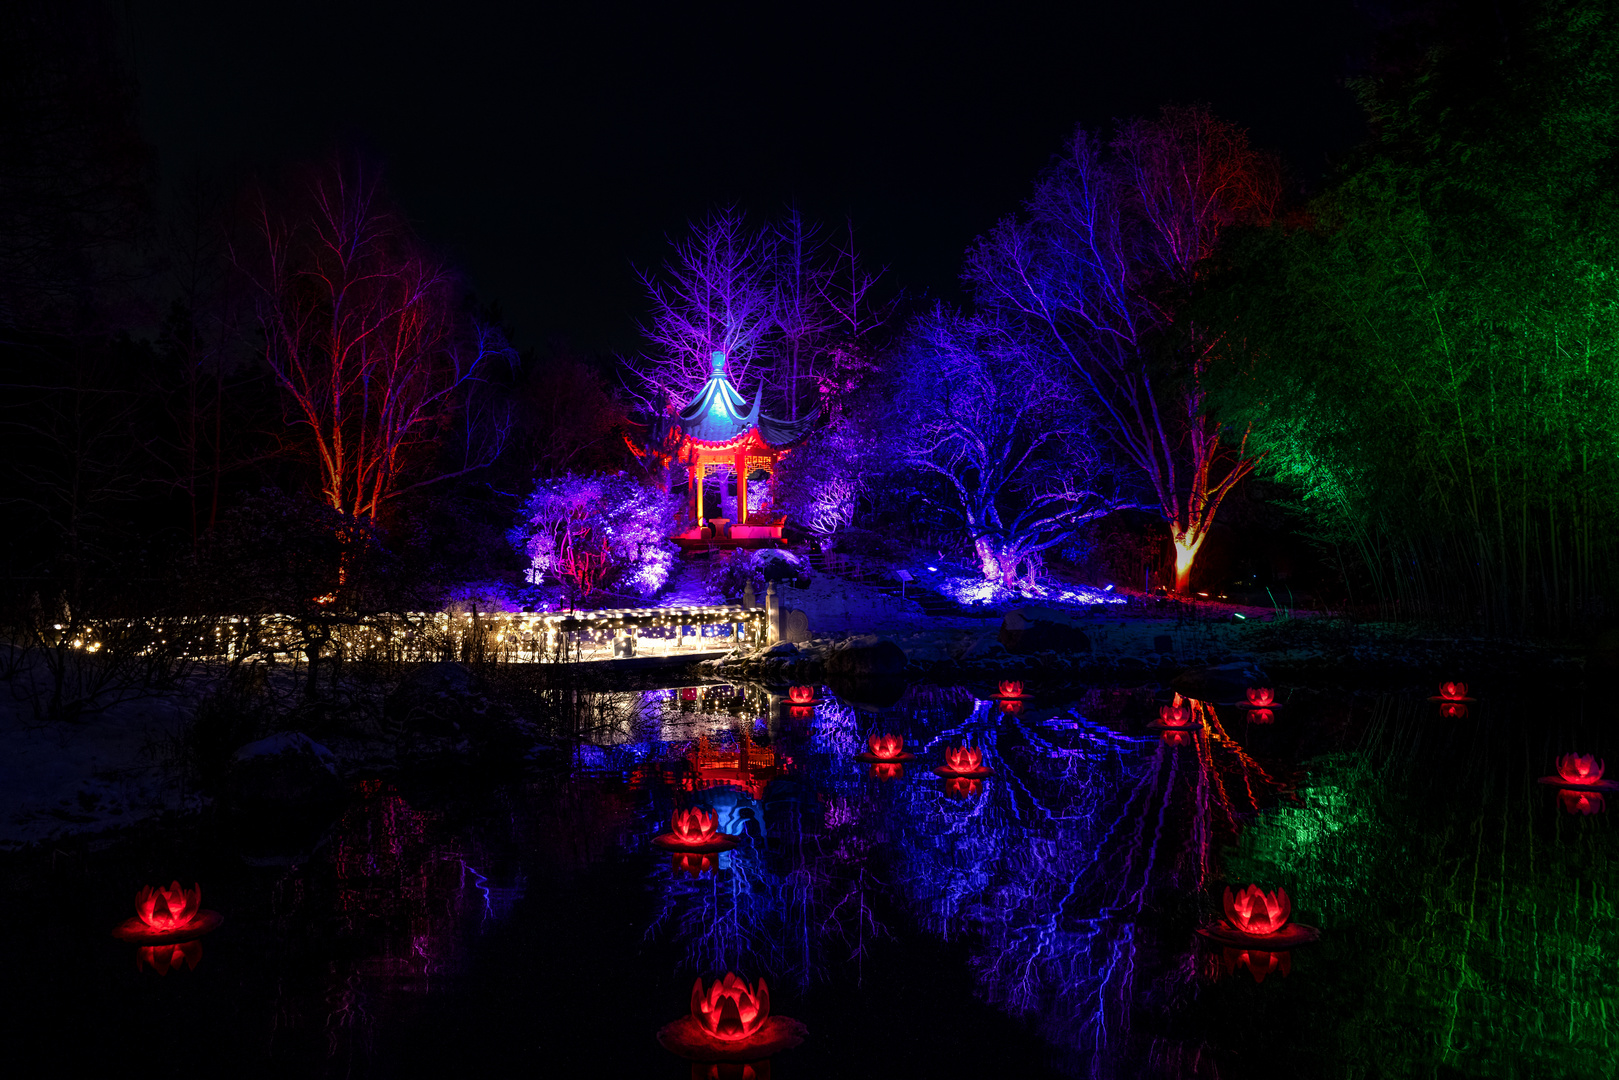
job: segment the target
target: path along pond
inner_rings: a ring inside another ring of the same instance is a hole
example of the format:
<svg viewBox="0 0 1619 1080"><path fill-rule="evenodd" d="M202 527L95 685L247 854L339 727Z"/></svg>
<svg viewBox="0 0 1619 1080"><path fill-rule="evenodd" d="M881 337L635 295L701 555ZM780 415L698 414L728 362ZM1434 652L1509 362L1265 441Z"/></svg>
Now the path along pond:
<svg viewBox="0 0 1619 1080"><path fill-rule="evenodd" d="M1463 710L1417 696L1282 689L1268 713L1222 703L1188 705L1184 728L1158 726L1174 699L1153 689L1049 688L1005 701L981 687L913 686L893 705L845 702L821 687L798 706L743 685L599 694L594 738L563 764L500 776L451 772L353 782L346 802L319 821L277 828L214 814L131 830L77 850L11 857L7 1045L47 1051L61 1072L84 1075L337 1076L909 1077L914 1076L1291 1077L1610 1077L1619 1074L1619 927L1614 802L1537 782L1569 751L1600 754L1612 739L1611 704L1598 698L1480 696ZM752 1063L689 1063L660 1046L657 1031L689 1011L694 979L767 979L773 1010L807 1026L803 1043ZM143 952L108 933L132 912L135 889L175 879L202 884L202 904L226 921L200 942ZM1289 894L1292 922L1320 928L1319 940L1280 951L1207 940L1196 931L1221 919L1223 890L1252 883ZM678 810L736 840L724 852L674 854L653 842ZM898 766L861 762L873 736L898 736L915 759ZM936 774L960 746L982 750L982 778Z"/></svg>

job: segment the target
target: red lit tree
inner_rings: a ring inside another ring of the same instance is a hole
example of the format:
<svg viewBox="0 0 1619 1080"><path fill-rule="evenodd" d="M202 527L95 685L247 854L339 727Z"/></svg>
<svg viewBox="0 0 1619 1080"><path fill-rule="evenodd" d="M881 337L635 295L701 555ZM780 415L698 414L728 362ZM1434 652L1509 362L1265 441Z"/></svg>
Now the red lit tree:
<svg viewBox="0 0 1619 1080"><path fill-rule="evenodd" d="M499 451L501 424L493 426L497 436L470 448L457 467L436 468L440 443L475 388L484 365L496 356L509 358L510 349L496 330L463 326L456 314L450 274L424 251L401 218L387 204L378 176L362 167L339 161L311 170L282 211L261 197L255 214L260 249L252 259L237 258L256 284L267 362L285 396L288 424L304 428L320 471L323 497L336 511L373 519L384 501L411 488L471 472L489 464Z"/></svg>
<svg viewBox="0 0 1619 1080"><path fill-rule="evenodd" d="M1267 223L1274 215L1282 190L1274 161L1249 146L1246 133L1200 107L1167 109L1155 120L1136 120L1121 127L1108 152L1088 132L1078 131L1065 153L1038 182L1024 218L1004 221L976 244L965 271L980 303L1016 319L1065 365L1109 421L1103 428L1152 489L1176 550L1176 590L1187 592L1194 561L1223 499L1254 466L1245 434L1235 436L1206 412L1201 377L1220 340L1185 315L1198 279L1222 232L1235 225Z"/></svg>

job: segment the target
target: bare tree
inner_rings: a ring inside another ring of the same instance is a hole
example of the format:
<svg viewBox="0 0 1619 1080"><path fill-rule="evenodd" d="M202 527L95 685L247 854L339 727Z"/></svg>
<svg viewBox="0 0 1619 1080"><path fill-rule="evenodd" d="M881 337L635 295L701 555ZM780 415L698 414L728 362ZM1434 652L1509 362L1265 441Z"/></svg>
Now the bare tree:
<svg viewBox="0 0 1619 1080"><path fill-rule="evenodd" d="M310 173L288 214L277 214L261 196L256 217L262 249L257 258L237 258L256 284L267 362L286 397L289 423L305 428L319 466L324 500L344 514L373 519L385 501L415 487L465 474L490 464L498 453L505 423L493 424L494 437L482 439L456 469L437 470L429 463L488 362L511 353L499 331L479 326L464 334L454 311L450 274L423 251L402 220L386 207L379 178L362 167L332 162ZM404 482L414 466L423 479Z"/></svg>
<svg viewBox="0 0 1619 1080"><path fill-rule="evenodd" d="M904 463L934 478L944 494L941 504L961 518L986 579L1012 587L1020 574L1031 581L1042 552L1069 539L1084 523L1129 506L1092 443L1092 418L1075 403L1063 380L1052 376L1047 353L1031 346L1018 328L986 319L960 317L939 308L916 320L905 348L901 389L906 411L899 425Z"/></svg>
<svg viewBox="0 0 1619 1080"><path fill-rule="evenodd" d="M641 273L653 311L643 330L653 347L640 371L641 392L654 414L683 406L708 380L712 354L725 353L733 381L759 374L751 369L767 355L764 346L773 329L776 305L771 282L771 252L765 236L750 226L741 212L733 208L721 210L693 225L688 236L673 244L661 275Z"/></svg>
<svg viewBox="0 0 1619 1080"><path fill-rule="evenodd" d="M965 273L982 305L1020 320L1068 369L1110 422L1104 429L1152 488L1176 551L1176 590L1187 592L1195 559L1224 497L1253 469L1245 434L1233 438L1205 409L1200 377L1219 340L1185 316L1199 273L1225 228L1271 220L1281 195L1279 175L1273 160L1250 148L1246 133L1200 107L1165 109L1157 120L1129 122L1118 131L1110 153L1081 129L1062 158L1039 180L1024 219L1004 221L979 241L970 254Z"/></svg>

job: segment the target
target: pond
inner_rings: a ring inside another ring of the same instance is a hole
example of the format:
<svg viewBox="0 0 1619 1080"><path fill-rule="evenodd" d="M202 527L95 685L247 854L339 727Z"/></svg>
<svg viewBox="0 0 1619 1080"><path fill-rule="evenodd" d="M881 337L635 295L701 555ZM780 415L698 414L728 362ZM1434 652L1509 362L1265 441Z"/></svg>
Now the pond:
<svg viewBox="0 0 1619 1080"><path fill-rule="evenodd" d="M1042 687L1026 699L999 700L984 687L911 686L896 705L862 706L830 695L796 706L757 687L690 687L598 696L596 738L566 765L504 775L452 771L355 783L345 806L318 821L263 821L204 814L62 850L7 857L13 929L5 1019L15 1045L47 1046L63 1073L374 1077L504 1074L659 1077L1099 1076L1104 1077L1619 1076L1619 924L1612 806L1538 782L1567 751L1603 752L1608 718L1576 694L1518 699L1482 694L1463 711L1417 695L1286 690L1268 717L1229 703L1187 704L1188 729L1155 727L1171 697L1149 688ZM688 1013L695 978L766 978L772 1010L807 1026L804 1043L752 1064L692 1065L659 1046L657 1031ZM131 912L136 887L193 878L225 925L192 946L143 955L107 932ZM1320 929L1320 940L1284 950L1232 947L1195 932L1219 919L1227 885L1286 889L1294 922ZM710 855L673 855L651 843L686 808L704 808L736 846ZM915 760L899 767L857 762L872 735L899 735ZM949 749L977 746L991 774L974 780L936 775Z"/></svg>

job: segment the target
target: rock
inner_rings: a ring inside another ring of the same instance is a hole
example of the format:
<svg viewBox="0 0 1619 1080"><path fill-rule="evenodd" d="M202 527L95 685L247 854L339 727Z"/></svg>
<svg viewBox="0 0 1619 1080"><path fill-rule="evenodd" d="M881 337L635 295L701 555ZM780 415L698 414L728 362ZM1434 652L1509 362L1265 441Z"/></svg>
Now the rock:
<svg viewBox="0 0 1619 1080"><path fill-rule="evenodd" d="M853 644L831 652L825 660L825 670L830 675L854 676L897 675L905 670L907 660L903 651L891 639L881 638L870 644Z"/></svg>
<svg viewBox="0 0 1619 1080"><path fill-rule="evenodd" d="M805 611L797 609L789 609L783 611L781 615L780 634L781 640L788 643L801 642L806 642L811 639L808 627L808 616Z"/></svg>
<svg viewBox="0 0 1619 1080"><path fill-rule="evenodd" d="M1229 702L1243 700L1247 687L1269 685L1269 680L1263 671L1251 662L1238 661L1216 666L1186 669L1170 681L1171 688L1185 696L1204 701Z"/></svg>
<svg viewBox="0 0 1619 1080"><path fill-rule="evenodd" d="M330 750L300 732L283 732L240 747L233 756L226 774L227 790L236 801L249 806L291 808L314 806L341 798L343 791L335 757Z"/></svg>
<svg viewBox="0 0 1619 1080"><path fill-rule="evenodd" d="M770 647L764 655L768 657L792 657L798 655L799 650L796 644L786 641L782 641Z"/></svg>
<svg viewBox="0 0 1619 1080"><path fill-rule="evenodd" d="M1089 653L1092 647L1088 636L1077 619L1067 613L1053 609L1036 607L1026 607L1005 613L997 639L1010 651L1022 654L1047 651L1065 653Z"/></svg>

